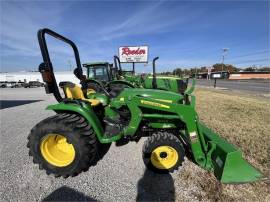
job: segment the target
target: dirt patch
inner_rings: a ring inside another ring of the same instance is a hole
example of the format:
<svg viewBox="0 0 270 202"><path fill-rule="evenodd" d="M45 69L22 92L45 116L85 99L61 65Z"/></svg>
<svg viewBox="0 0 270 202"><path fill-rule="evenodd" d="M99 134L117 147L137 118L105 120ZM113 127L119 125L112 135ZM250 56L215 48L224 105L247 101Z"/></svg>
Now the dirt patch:
<svg viewBox="0 0 270 202"><path fill-rule="evenodd" d="M261 99L261 97L241 95L232 92L200 88L195 91L197 104L196 107L197 111L202 122L226 139L240 148L243 152L245 158L256 167L269 177L270 175L270 99ZM270 201L270 185L264 182L260 182L238 185L225 185L218 182L212 173L206 171L191 163L187 163L182 170L179 176L183 183L185 183L187 187L192 187L191 194L196 197L199 201ZM193 188L195 184L196 189Z"/></svg>

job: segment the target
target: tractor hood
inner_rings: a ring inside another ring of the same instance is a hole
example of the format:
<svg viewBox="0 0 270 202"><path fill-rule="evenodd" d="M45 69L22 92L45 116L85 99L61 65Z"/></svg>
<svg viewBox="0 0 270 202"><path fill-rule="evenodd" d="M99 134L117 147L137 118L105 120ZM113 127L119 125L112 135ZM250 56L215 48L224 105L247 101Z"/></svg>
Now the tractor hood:
<svg viewBox="0 0 270 202"><path fill-rule="evenodd" d="M184 93L187 87L187 85L184 80L183 78L167 76L156 76L157 86L158 90L159 89L170 91L177 93ZM145 78L143 84L144 88L149 89L153 88L153 76L149 76Z"/></svg>
<svg viewBox="0 0 270 202"><path fill-rule="evenodd" d="M117 97L123 97L127 98L137 96L149 98L156 99L160 101L168 102L179 103L182 99L183 101L183 96L180 94L175 93L168 91L162 90L144 89L131 88L127 88Z"/></svg>

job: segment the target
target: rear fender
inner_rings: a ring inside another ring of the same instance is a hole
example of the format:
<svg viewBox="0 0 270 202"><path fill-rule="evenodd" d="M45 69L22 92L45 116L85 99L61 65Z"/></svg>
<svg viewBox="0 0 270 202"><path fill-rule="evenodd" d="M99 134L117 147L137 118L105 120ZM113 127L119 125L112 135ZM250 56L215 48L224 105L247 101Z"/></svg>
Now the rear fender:
<svg viewBox="0 0 270 202"><path fill-rule="evenodd" d="M64 112L68 113L73 112L71 113L76 113L80 115L85 118L90 125L91 125L94 130L98 140L102 143L105 143L102 138L104 133L102 126L99 120L95 114L90 106L86 104L82 103L80 105L72 103L65 103L61 102L61 103L53 105L49 105L46 109L47 110L52 110L56 112L57 113L64 113Z"/></svg>
<svg viewBox="0 0 270 202"><path fill-rule="evenodd" d="M94 79L89 79L89 78L84 82L88 83L89 82L96 83L96 84L101 86L102 88L103 86L102 82L99 81Z"/></svg>

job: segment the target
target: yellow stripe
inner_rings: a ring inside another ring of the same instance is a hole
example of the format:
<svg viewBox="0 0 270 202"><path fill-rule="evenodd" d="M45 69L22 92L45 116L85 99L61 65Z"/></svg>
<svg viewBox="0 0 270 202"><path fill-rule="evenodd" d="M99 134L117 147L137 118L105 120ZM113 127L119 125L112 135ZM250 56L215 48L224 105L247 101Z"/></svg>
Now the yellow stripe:
<svg viewBox="0 0 270 202"><path fill-rule="evenodd" d="M174 101L170 100L159 99L155 99L155 100L169 103L172 103Z"/></svg>
<svg viewBox="0 0 270 202"><path fill-rule="evenodd" d="M143 100L141 100L141 103L144 104L154 106L156 107L167 108L169 109L171 107L163 104L162 104L149 101Z"/></svg>

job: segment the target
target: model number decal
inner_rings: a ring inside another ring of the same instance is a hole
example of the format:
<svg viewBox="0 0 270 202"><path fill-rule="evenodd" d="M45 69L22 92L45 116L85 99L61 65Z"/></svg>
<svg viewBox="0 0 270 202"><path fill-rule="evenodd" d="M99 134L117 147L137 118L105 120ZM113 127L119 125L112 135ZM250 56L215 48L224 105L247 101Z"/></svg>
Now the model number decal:
<svg viewBox="0 0 270 202"><path fill-rule="evenodd" d="M169 109L170 107L166 105L162 104L149 101L143 100L141 100L141 103L144 104L154 106L156 107L167 108Z"/></svg>

